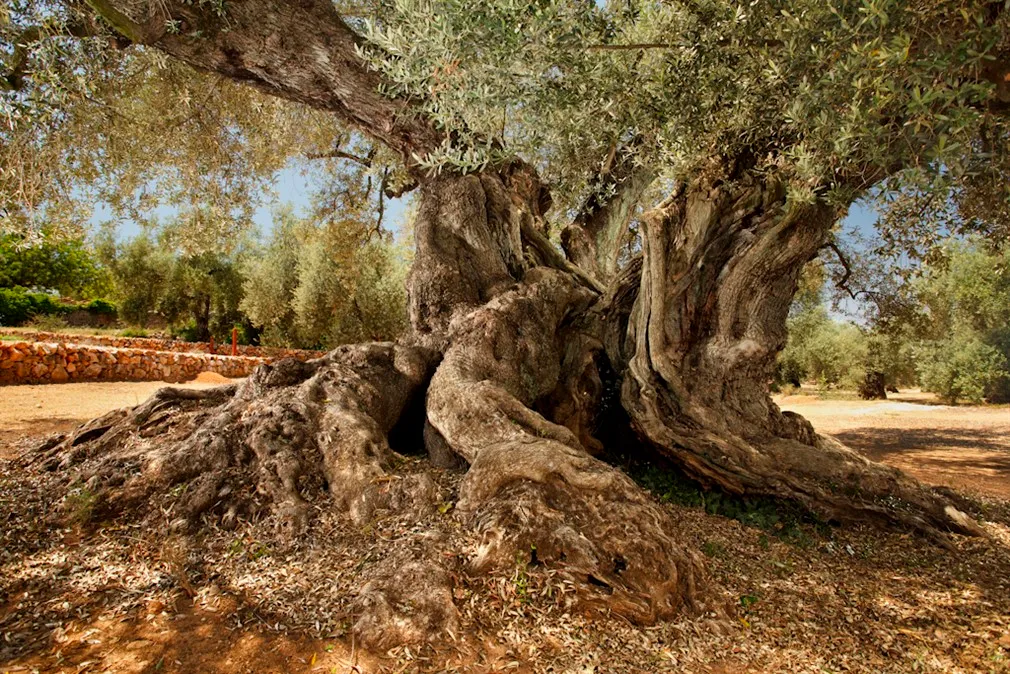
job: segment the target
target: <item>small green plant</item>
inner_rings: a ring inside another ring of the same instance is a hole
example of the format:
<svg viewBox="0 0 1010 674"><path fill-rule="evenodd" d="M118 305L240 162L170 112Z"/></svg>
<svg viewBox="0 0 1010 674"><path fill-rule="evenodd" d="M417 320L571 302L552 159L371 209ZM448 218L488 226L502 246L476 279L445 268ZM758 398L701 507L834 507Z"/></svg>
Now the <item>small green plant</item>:
<svg viewBox="0 0 1010 674"><path fill-rule="evenodd" d="M254 539L248 540L238 537L231 542L228 547L227 552L228 556L244 556L251 561L255 561L269 555L271 551L268 545L260 541Z"/></svg>
<svg viewBox="0 0 1010 674"><path fill-rule="evenodd" d="M72 491L65 497L64 508L70 520L75 523L80 524L90 521L95 511L98 499L97 494L86 487L82 486Z"/></svg>
<svg viewBox="0 0 1010 674"><path fill-rule="evenodd" d="M739 601L743 609L745 614L750 613L751 608L761 600L759 596L748 594L744 594L739 597Z"/></svg>
<svg viewBox="0 0 1010 674"><path fill-rule="evenodd" d="M120 336L130 338L145 338L149 337L148 331L142 328L132 327L120 331Z"/></svg>
<svg viewBox="0 0 1010 674"><path fill-rule="evenodd" d="M169 497L176 498L180 496L185 493L188 489L189 484L185 482L174 485L169 491Z"/></svg>
<svg viewBox="0 0 1010 674"><path fill-rule="evenodd" d="M722 558L726 557L726 552L725 548L721 543L714 541L707 541L702 544L701 549L706 556L714 558Z"/></svg>
<svg viewBox="0 0 1010 674"><path fill-rule="evenodd" d="M519 603L524 604L529 603L529 577L527 571L527 567L531 559L535 558L536 550L535 545L531 545L530 553L526 553L521 550L516 553L516 568L512 580L515 593Z"/></svg>
<svg viewBox="0 0 1010 674"><path fill-rule="evenodd" d="M737 520L748 526L763 530L787 542L802 547L810 546L812 539L802 526L813 524L822 535L827 534L826 525L797 504L766 497L742 497L712 490L707 490L672 466L662 466L651 464L633 464L627 468L631 477L661 500L689 507L702 507L710 514L722 516Z"/></svg>

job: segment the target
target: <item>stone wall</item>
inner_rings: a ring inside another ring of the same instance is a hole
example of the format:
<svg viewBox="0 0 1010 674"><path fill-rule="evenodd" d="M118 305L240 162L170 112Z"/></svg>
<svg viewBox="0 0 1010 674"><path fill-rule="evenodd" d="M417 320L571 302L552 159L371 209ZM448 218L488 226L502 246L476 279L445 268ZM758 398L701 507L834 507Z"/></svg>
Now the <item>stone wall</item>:
<svg viewBox="0 0 1010 674"><path fill-rule="evenodd" d="M267 362L266 358L157 351L144 349L47 342L0 342L0 384L29 384L60 383L70 381L159 381L178 382L192 379L201 372L210 371L231 378L248 376L257 365Z"/></svg>
<svg viewBox="0 0 1010 674"><path fill-rule="evenodd" d="M210 353L210 344L206 343L148 338L124 337L108 335L74 335L6 328L0 330L0 334L15 336L29 342L43 342L84 344L122 348L192 353ZM275 359L290 358L305 360L322 356L326 352L318 351L237 345L238 355L244 356ZM215 344L215 353L222 355L231 355L231 344Z"/></svg>

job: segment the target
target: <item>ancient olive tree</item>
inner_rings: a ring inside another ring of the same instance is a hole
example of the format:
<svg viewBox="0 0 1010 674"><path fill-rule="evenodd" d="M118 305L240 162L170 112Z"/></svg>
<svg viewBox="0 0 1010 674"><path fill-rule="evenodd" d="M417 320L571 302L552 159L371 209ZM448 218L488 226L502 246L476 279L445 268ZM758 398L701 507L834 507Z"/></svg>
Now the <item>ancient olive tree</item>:
<svg viewBox="0 0 1010 674"><path fill-rule="evenodd" d="M992 176L1004 158L1010 68L1003 3L786 0L756 2L499 2L436 0L342 4L326 0L64 0L7 16L6 112L18 120L5 135L5 215L10 223L30 223L32 207L70 213L74 196L36 170L70 156L82 165L115 150L137 189L158 181L177 158L153 142L82 135L101 126L84 101L123 107L106 93L119 85L146 101L173 80L218 102L222 123L206 154L236 152L235 166L192 151L206 165L185 165L203 197L231 198L228 187L244 169L257 175L294 151L374 171L380 195L415 190L414 259L408 282L410 333L398 342L341 347L320 360L265 366L241 385L200 393L165 390L142 406L96 420L48 450L43 460L86 481L111 513L161 504L179 529L268 511L290 531L311 525L310 493L327 490L333 505L364 521L378 508L411 501L410 480L387 480L395 464L387 435L404 424L437 464L467 466L454 512L467 521L469 571L513 567L517 551L530 551L572 578L580 601L645 623L705 605L709 587L697 556L671 537L668 516L604 456L601 429L627 422L640 442L623 450L665 459L706 485L739 494L760 494L795 500L827 519L890 522L935 536L978 532L978 525L902 472L866 460L772 403L767 390L800 271L831 239L833 226L849 204L873 187L954 193L1002 187ZM448 620L450 601L425 618L431 630ZM398 589L368 605L395 613ZM207 113L196 102L168 133ZM89 68L104 74L79 83L73 75ZM421 575L434 586L446 575L436 569ZM421 621L418 608L399 625ZM42 136L75 142L40 144ZM104 119L128 131L130 121ZM208 143L206 134L179 143ZM136 115L153 114L140 100Z"/></svg>

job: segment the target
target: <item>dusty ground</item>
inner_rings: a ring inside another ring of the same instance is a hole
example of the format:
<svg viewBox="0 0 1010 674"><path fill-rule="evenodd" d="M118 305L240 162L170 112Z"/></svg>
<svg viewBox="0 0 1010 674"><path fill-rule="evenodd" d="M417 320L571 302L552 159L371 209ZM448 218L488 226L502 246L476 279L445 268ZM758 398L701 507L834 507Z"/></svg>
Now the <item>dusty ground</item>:
<svg viewBox="0 0 1010 674"><path fill-rule="evenodd" d="M443 644L363 654L334 610L342 605L346 574L368 563L375 545L395 544L420 534L392 518L356 532L322 517L314 539L286 549L264 544L268 532L256 523L236 532L206 534L203 560L175 553L187 544L129 525L112 525L87 533L71 522L54 523L49 517L57 498L46 474L26 475L2 457L15 454L14 437L38 437L116 406L134 404L160 386L156 383L0 388L0 522L0 672L313 672L366 674L420 672L551 672L559 674L686 672L725 674L788 672L909 672L1010 674L1010 504L1000 499L1010 478L1010 413L1009 409L947 408L924 405L921 396L883 402L825 401L802 395L781 400L782 406L806 414L820 431L829 432L880 459L908 468L927 481L953 486L992 505L986 526L993 539L957 539L952 552L908 534L861 527L827 528L784 519L762 529L670 502L681 540L705 553L715 586L735 609L724 620L687 620L646 628L571 613L549 569L519 566L511 577L460 578L454 592L463 617L462 634ZM451 509L444 516L449 526L459 526ZM440 478L451 489L458 476Z"/></svg>
<svg viewBox="0 0 1010 674"><path fill-rule="evenodd" d="M157 389L170 385L163 382L83 382L48 385L0 386L0 459L10 458L17 440L25 435L37 436L67 431L79 424L118 408L136 405L150 397ZM230 381L214 373L202 373L195 381L171 385L183 388L205 389Z"/></svg>
<svg viewBox="0 0 1010 674"><path fill-rule="evenodd" d="M821 400L811 394L780 397L776 400L782 409L798 412L807 418L819 432L827 433L872 458L898 467L911 473L928 484L952 487L1010 499L1010 407L949 406L938 404L933 395L916 391L905 391L890 395L888 401L836 400Z"/></svg>

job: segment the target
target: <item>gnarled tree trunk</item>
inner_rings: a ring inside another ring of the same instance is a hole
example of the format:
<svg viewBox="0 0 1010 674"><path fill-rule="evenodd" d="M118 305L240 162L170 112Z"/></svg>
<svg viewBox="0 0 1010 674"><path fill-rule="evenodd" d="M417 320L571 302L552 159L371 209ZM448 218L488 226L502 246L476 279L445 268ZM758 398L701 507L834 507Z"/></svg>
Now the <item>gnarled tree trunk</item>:
<svg viewBox="0 0 1010 674"><path fill-rule="evenodd" d="M837 520L871 519L897 521L923 531L979 532L976 524L901 471L871 462L830 438L817 435L807 421L796 414L780 411L768 394L776 356L786 342L786 319L801 269L825 243L836 218L833 210L822 204L791 204L779 182L748 177L734 182L698 181L680 190L645 217L641 287L631 314L625 347L630 357L621 397L637 431L661 454L674 459L688 474L709 485L737 494L765 494L797 500L824 517Z"/></svg>

